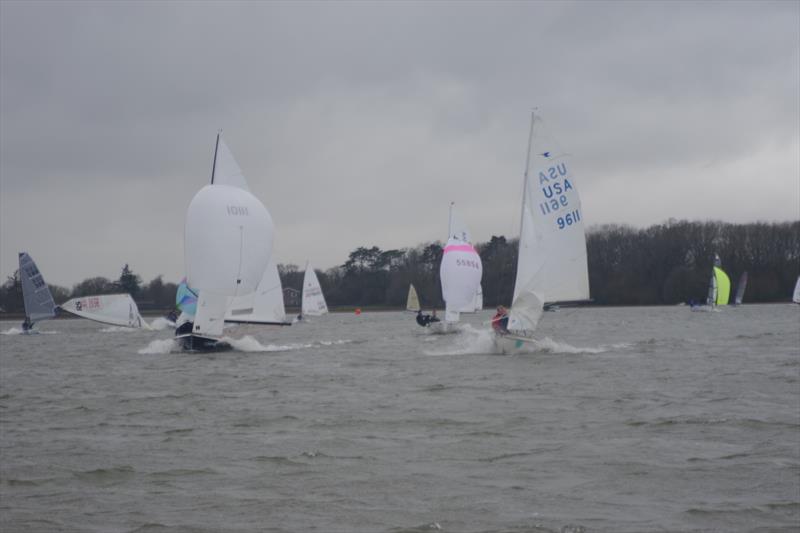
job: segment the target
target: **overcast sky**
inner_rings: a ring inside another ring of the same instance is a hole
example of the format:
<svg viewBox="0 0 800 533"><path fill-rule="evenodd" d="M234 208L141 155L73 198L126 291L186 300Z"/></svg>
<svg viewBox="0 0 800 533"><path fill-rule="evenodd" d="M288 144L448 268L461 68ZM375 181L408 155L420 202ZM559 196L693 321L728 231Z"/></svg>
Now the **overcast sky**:
<svg viewBox="0 0 800 533"><path fill-rule="evenodd" d="M740 222L800 219L800 2L760 2L245 2L0 2L0 273L4 278L17 268L17 252L29 251L50 283L69 286L89 276L117 277L124 262L147 281L159 274L174 282L184 274L183 231L185 211L194 193L209 181L215 134L220 127L253 191L269 209L276 224L275 255L280 262L326 268L343 263L355 246L406 247L446 237L449 201L455 201L477 242L496 234L517 234L530 109L536 105L563 148L572 154L586 224L618 223L645 226L672 218Z"/></svg>

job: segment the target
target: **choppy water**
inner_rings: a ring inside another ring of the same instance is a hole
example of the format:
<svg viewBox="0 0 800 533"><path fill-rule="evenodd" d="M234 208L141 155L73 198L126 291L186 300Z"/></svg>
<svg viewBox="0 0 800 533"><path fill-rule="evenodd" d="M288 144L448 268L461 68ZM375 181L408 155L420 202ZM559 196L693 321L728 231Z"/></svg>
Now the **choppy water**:
<svg viewBox="0 0 800 533"><path fill-rule="evenodd" d="M540 354L521 356L489 355L488 314L468 319L472 326L459 336L425 336L407 313L333 314L303 325L279 329L243 328L233 333L238 351L208 355L171 352L170 331L128 331L74 319L39 324L48 335L14 335L16 323L0 323L0 414L0 530L5 531L157 532L276 531L364 532L795 531L800 530L800 305L751 306L699 314L680 307L563 310L544 315Z"/></svg>

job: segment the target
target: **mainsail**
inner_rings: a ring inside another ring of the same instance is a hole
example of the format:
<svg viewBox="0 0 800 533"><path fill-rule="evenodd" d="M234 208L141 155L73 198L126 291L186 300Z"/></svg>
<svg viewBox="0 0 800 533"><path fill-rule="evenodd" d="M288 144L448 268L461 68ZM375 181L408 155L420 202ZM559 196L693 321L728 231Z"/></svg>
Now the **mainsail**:
<svg viewBox="0 0 800 533"><path fill-rule="evenodd" d="M31 325L35 322L55 317L55 303L48 287L36 265L32 258L27 253L23 252L19 254L19 273L21 282L23 297L26 318L27 323Z"/></svg>
<svg viewBox="0 0 800 533"><path fill-rule="evenodd" d="M107 295L86 296L69 300L60 306L61 309L77 316L102 323L125 327L149 329L149 325L142 319L137 306L130 294L111 294Z"/></svg>
<svg viewBox="0 0 800 533"><path fill-rule="evenodd" d="M794 289L793 294L792 301L795 303L800 304L800 276L798 276Z"/></svg>
<svg viewBox="0 0 800 533"><path fill-rule="evenodd" d="M416 312L421 310L420 302L418 296L417 292L413 284L410 284L407 299L406 310Z"/></svg>
<svg viewBox="0 0 800 533"><path fill-rule="evenodd" d="M532 112L528 152L524 182L517 272L508 329L515 331L533 331L540 319L545 302L589 300L588 271L585 234L580 201L572 168L571 157L562 150L546 130L540 117Z"/></svg>
<svg viewBox="0 0 800 533"><path fill-rule="evenodd" d="M271 259L255 292L233 299L225 315L225 323L240 323L274 325L290 325L286 321L283 292L278 270L274 259Z"/></svg>
<svg viewBox="0 0 800 533"><path fill-rule="evenodd" d="M454 215L454 208L451 202L450 210L449 237L443 252L440 268L440 275L442 294L446 305L445 322L458 322L461 311L473 312L477 293L480 289L480 285L482 274L482 264L480 256L469 241L469 232L465 225Z"/></svg>
<svg viewBox="0 0 800 533"><path fill-rule="evenodd" d="M302 316L320 316L326 314L328 310L320 284L315 272L307 261L304 275L302 295L301 312Z"/></svg>
<svg viewBox="0 0 800 533"><path fill-rule="evenodd" d="M741 305L743 301L743 297L746 289L748 278L748 274L745 270L740 277L738 282L737 287L734 304L737 305Z"/></svg>

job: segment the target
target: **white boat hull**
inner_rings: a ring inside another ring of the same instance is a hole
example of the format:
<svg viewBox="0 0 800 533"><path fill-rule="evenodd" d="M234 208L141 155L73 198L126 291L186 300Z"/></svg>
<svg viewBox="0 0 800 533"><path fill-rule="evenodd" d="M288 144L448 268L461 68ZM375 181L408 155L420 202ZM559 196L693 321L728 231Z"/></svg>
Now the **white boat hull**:
<svg viewBox="0 0 800 533"><path fill-rule="evenodd" d="M691 311L696 312L717 312L721 311L715 306L707 305L697 305L691 307Z"/></svg>
<svg viewBox="0 0 800 533"><path fill-rule="evenodd" d="M520 336L511 333L505 334L501 334L495 333L494 341L496 352L504 355L523 354L529 354L539 351L539 346L533 338Z"/></svg>

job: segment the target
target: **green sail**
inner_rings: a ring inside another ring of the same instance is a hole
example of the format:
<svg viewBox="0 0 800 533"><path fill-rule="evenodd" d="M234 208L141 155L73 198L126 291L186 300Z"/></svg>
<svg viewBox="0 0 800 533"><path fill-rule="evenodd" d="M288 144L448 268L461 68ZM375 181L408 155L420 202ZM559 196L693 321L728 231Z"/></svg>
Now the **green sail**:
<svg viewBox="0 0 800 533"><path fill-rule="evenodd" d="M731 284L728 276L721 268L714 266L714 273L717 284L717 292L716 305L728 305L729 300Z"/></svg>

